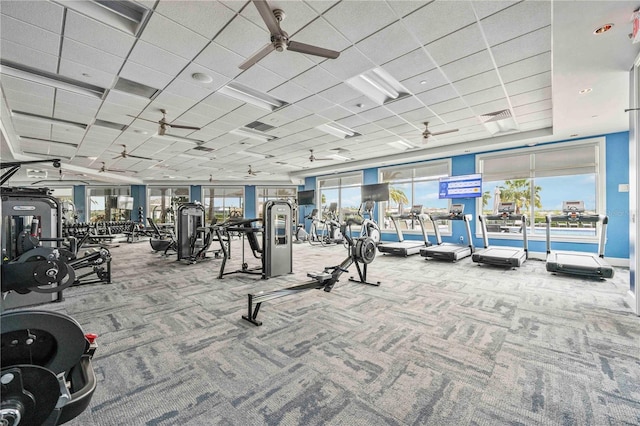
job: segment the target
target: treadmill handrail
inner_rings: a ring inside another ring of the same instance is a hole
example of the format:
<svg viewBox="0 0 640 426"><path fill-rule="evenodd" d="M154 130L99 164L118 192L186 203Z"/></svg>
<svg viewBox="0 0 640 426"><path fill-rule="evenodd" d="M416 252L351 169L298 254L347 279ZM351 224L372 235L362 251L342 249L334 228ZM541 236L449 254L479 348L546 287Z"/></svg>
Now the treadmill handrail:
<svg viewBox="0 0 640 426"><path fill-rule="evenodd" d="M429 214L429 217L432 222L436 239L436 245L441 245L443 244L441 236L437 222L439 220L447 220L451 221L456 220L460 220L464 221L468 240L468 245L473 253L475 251L474 247L471 229L470 225L471 215L467 214L459 215L445 214L447 215L441 214L437 215Z"/></svg>
<svg viewBox="0 0 640 426"><path fill-rule="evenodd" d="M601 223L602 225L600 232L600 237L598 243L598 249L597 254L599 258L604 258L604 254L606 239L606 233L608 222L608 215L592 215L578 216L577 218L569 219L567 214L561 215L552 215L550 214L546 216L546 235L547 255L551 253L551 240L550 236L551 232L551 222L559 220L581 222L592 222Z"/></svg>
<svg viewBox="0 0 640 426"><path fill-rule="evenodd" d="M522 215L516 214L510 214L508 215L479 215L479 220L481 224L481 228L483 237L483 244L485 249L489 247L488 236L488 232L486 226L486 220L521 220L522 226L522 232L523 248L528 259L528 247L527 224L527 216L523 214Z"/></svg>

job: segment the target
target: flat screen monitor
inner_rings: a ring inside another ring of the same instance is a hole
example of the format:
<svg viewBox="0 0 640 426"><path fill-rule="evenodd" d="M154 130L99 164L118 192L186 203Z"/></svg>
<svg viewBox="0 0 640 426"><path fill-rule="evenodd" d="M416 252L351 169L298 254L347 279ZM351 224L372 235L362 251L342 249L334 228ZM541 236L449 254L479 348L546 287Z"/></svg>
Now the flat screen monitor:
<svg viewBox="0 0 640 426"><path fill-rule="evenodd" d="M363 185L361 188L361 202L369 201L373 201L380 202L389 201L389 183L380 183L378 184L373 184Z"/></svg>
<svg viewBox="0 0 640 426"><path fill-rule="evenodd" d="M117 196L117 208L120 209L129 210L133 210L134 199L130 196L125 196L119 195L121 196Z"/></svg>
<svg viewBox="0 0 640 426"><path fill-rule="evenodd" d="M306 190L302 191L298 191L297 196L297 200L298 205L314 205L315 203L315 190Z"/></svg>
<svg viewBox="0 0 640 426"><path fill-rule="evenodd" d="M471 174L469 175L464 175L445 177L439 179L439 199L473 198L482 196L482 174Z"/></svg>

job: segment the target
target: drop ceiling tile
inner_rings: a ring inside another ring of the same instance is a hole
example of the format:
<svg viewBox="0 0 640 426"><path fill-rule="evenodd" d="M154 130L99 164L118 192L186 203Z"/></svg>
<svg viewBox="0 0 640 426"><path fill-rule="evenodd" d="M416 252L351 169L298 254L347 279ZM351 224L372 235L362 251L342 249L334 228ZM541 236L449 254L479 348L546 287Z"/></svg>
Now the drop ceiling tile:
<svg viewBox="0 0 640 426"><path fill-rule="evenodd" d="M374 63L356 49L355 47L345 49L337 59L333 60L327 60L321 63L320 66L327 71L340 80L345 80L376 67L376 64Z"/></svg>
<svg viewBox="0 0 640 426"><path fill-rule="evenodd" d="M368 121L357 115L352 115L339 120L336 120L336 122L342 125L352 129L358 126L365 125L363 124L368 124Z"/></svg>
<svg viewBox="0 0 640 426"><path fill-rule="evenodd" d="M219 108L215 106L206 104L201 102L195 105L189 110L185 114L185 116L192 114L201 117L205 117L209 120L205 123L207 124L222 116L227 113L223 108ZM200 124L205 124L204 122Z"/></svg>
<svg viewBox="0 0 640 426"><path fill-rule="evenodd" d="M256 90L265 93L278 86L284 83L286 79L279 75L266 69L258 64L256 64L237 77L234 81L238 82Z"/></svg>
<svg viewBox="0 0 640 426"><path fill-rule="evenodd" d="M442 66L442 70L452 82L456 81L494 69L494 65L488 50L485 49L465 57L452 62L446 65Z"/></svg>
<svg viewBox="0 0 640 426"><path fill-rule="evenodd" d="M472 117L466 118L448 121L449 125L454 127L455 128L464 129L473 128L473 126L475 126L479 125L480 121L478 117L474 116Z"/></svg>
<svg viewBox="0 0 640 426"><path fill-rule="evenodd" d="M268 116L276 119L275 123L279 125L300 119L309 115L310 115L308 111L298 107L294 105L290 105L275 112Z"/></svg>
<svg viewBox="0 0 640 426"><path fill-rule="evenodd" d="M417 124L421 123L425 121L430 121L434 116L432 111L425 107L421 107L398 115L405 120L411 123Z"/></svg>
<svg viewBox="0 0 640 426"><path fill-rule="evenodd" d="M51 2L35 1L2 1L1 13L19 20L23 21L52 32L60 34L62 28L62 24L64 8L61 6Z"/></svg>
<svg viewBox="0 0 640 426"><path fill-rule="evenodd" d="M7 40L26 47L50 54L57 54L59 50L60 40L59 34L55 33L10 17L6 15L1 15L0 38Z"/></svg>
<svg viewBox="0 0 640 426"><path fill-rule="evenodd" d="M434 104L430 104L429 107L433 112L439 115L458 110L467 108L468 106L462 98L458 97Z"/></svg>
<svg viewBox="0 0 640 426"><path fill-rule="evenodd" d="M424 7L428 3L424 2L411 0L395 0L389 2L389 5L395 13L397 17L401 18L406 16L410 14L416 10L416 9Z"/></svg>
<svg viewBox="0 0 640 426"><path fill-rule="evenodd" d="M387 130L394 127L408 124L404 121L404 120L397 116L393 115L393 116L388 117L375 121L375 124L381 128Z"/></svg>
<svg viewBox="0 0 640 426"><path fill-rule="evenodd" d="M70 10L67 10L64 36L120 57L126 57L131 49L135 41L134 37Z"/></svg>
<svg viewBox="0 0 640 426"><path fill-rule="evenodd" d="M540 89L529 92L527 92L510 97L511 102L513 107L516 107L528 104L545 100L552 99L551 87L547 88Z"/></svg>
<svg viewBox="0 0 640 426"><path fill-rule="evenodd" d="M551 51L551 31L548 26L539 30L491 47L492 52L497 66L500 67L543 53Z"/></svg>
<svg viewBox="0 0 640 426"><path fill-rule="evenodd" d="M323 15L331 24L335 28L353 43L355 43L376 32L381 28L392 23L396 20L395 14L389 7L386 2L384 3L377 1L349 1L345 2L341 2ZM368 19L358 19L358 25L354 25L354 17L364 16Z"/></svg>
<svg viewBox="0 0 640 426"><path fill-rule="evenodd" d="M243 57L224 47L212 41L194 60L194 62L229 78L233 78L242 72L238 67L244 60Z"/></svg>
<svg viewBox="0 0 640 426"><path fill-rule="evenodd" d="M473 11L467 2L433 2L405 17L403 20L419 42L425 45L456 31L476 21ZM444 17L448 19L441 19Z"/></svg>
<svg viewBox="0 0 640 426"><path fill-rule="evenodd" d="M292 79L293 82L314 93L316 93L336 85L341 82L341 81L319 66L317 66Z"/></svg>
<svg viewBox="0 0 640 426"><path fill-rule="evenodd" d="M536 74L551 70L551 52L546 52L511 64L500 67L498 70L502 78L503 82L507 83Z"/></svg>
<svg viewBox="0 0 640 426"><path fill-rule="evenodd" d="M35 97L17 100L9 100L8 103L9 107L13 110L18 111L45 116L52 116L53 112L53 101L48 99L41 98ZM19 120L22 122L27 123L27 120ZM44 102L36 102L41 99Z"/></svg>
<svg viewBox="0 0 640 426"><path fill-rule="evenodd" d="M163 73L164 74L178 74L189 62L188 60L147 42L139 40L134 47L128 59L128 60Z"/></svg>
<svg viewBox="0 0 640 426"><path fill-rule="evenodd" d="M407 31L404 25L400 22L396 22L366 38L355 46L367 57L376 64L380 65L415 50L420 47L417 41Z"/></svg>
<svg viewBox="0 0 640 426"><path fill-rule="evenodd" d="M174 78L172 75L162 73L141 65L128 61L124 66L120 73L120 77L139 83L158 89L162 89L168 85Z"/></svg>
<svg viewBox="0 0 640 426"><path fill-rule="evenodd" d="M62 52L61 57L67 60L93 68L101 70L108 73L115 74L119 71L124 62L123 58L116 56L75 41L69 38L64 38L62 46Z"/></svg>
<svg viewBox="0 0 640 426"><path fill-rule="evenodd" d="M150 103L150 100L143 97L133 95L128 93L115 90L110 90L107 95L105 99L105 103L116 105L134 110L141 111Z"/></svg>
<svg viewBox="0 0 640 426"><path fill-rule="evenodd" d="M415 94L423 92L448 84L449 82L441 70L436 68L402 81L402 83L410 92Z"/></svg>
<svg viewBox="0 0 640 426"><path fill-rule="evenodd" d="M466 101L467 105L472 106L504 98L505 97L505 93L502 86L495 86L488 89L482 90L468 94L464 96L464 100Z"/></svg>
<svg viewBox="0 0 640 426"><path fill-rule="evenodd" d="M102 102L101 100L93 97L90 97L70 92L58 91L56 95L56 107L62 104L76 108L79 112L84 110L93 115L96 113Z"/></svg>
<svg viewBox="0 0 640 426"><path fill-rule="evenodd" d="M235 99L221 94L216 92L212 94L200 102L203 104L212 106L223 110L227 112L237 108L245 103Z"/></svg>
<svg viewBox="0 0 640 426"><path fill-rule="evenodd" d="M518 116L518 123L528 123L534 121L542 120L547 119L551 119L553 113L550 109L548 110L544 110Z"/></svg>
<svg viewBox="0 0 640 426"><path fill-rule="evenodd" d="M419 108L423 105L417 97L414 96L410 96L405 98L385 104L386 108L396 114L399 114Z"/></svg>
<svg viewBox="0 0 640 426"><path fill-rule="evenodd" d="M195 103L200 101L214 92L213 90L196 84L192 84L186 81L180 79L176 79L167 86L164 91L168 93L172 93L193 100Z"/></svg>
<svg viewBox="0 0 640 426"><path fill-rule="evenodd" d="M65 59L60 60L59 74L78 81L86 82L99 87L107 89L111 87L115 79L115 74L99 70L99 69L76 63ZM83 75L88 73L88 77Z"/></svg>
<svg viewBox="0 0 640 426"><path fill-rule="evenodd" d="M161 114L158 113L160 109L168 109L167 119L170 122L193 106L193 100L168 92L161 92L151 103L144 112L141 117L155 121L161 119Z"/></svg>
<svg viewBox="0 0 640 426"><path fill-rule="evenodd" d="M16 119L14 116L13 121L15 130L17 134L27 137L32 137L37 138L46 139L50 138L52 125L41 123L37 123L31 120Z"/></svg>
<svg viewBox="0 0 640 426"><path fill-rule="evenodd" d="M457 98L458 94L454 88L450 85L445 85L419 94L415 96L420 100L427 106L433 105L450 99Z"/></svg>
<svg viewBox="0 0 640 426"><path fill-rule="evenodd" d="M419 48L407 54L386 63L381 67L384 69L395 78L400 81L426 72L437 67L422 48Z"/></svg>
<svg viewBox="0 0 640 426"><path fill-rule="evenodd" d="M333 103L320 96L316 95L313 95L300 101L296 102L296 106L304 109L312 113L317 113L326 109L334 105Z"/></svg>
<svg viewBox="0 0 640 426"><path fill-rule="evenodd" d="M306 3L299 1L294 2L286 1L278 5L277 2L269 2L271 10L279 8L285 12L285 19L280 24L281 28L289 34L292 40L296 40L295 33L307 25L316 18L318 14ZM248 5L242 12L242 16L256 25L267 30L266 26L259 13L254 5Z"/></svg>
<svg viewBox="0 0 640 426"><path fill-rule="evenodd" d="M553 121L551 117L549 118L522 123L519 123L520 130L525 131L541 129L549 128L553 126Z"/></svg>
<svg viewBox="0 0 640 426"><path fill-rule="evenodd" d="M548 100L544 100L520 106L514 108L514 112L517 117L523 115L546 110L552 110L552 103L551 99L546 99Z"/></svg>
<svg viewBox="0 0 640 426"><path fill-rule="evenodd" d="M460 95L464 96L470 93L501 85L499 77L496 71L492 70L457 81L452 83Z"/></svg>
<svg viewBox="0 0 640 426"><path fill-rule="evenodd" d="M235 16L235 11L229 7L224 3L209 1L205 3L196 1L166 1L158 3L155 12L186 27L210 40Z"/></svg>
<svg viewBox="0 0 640 426"><path fill-rule="evenodd" d="M552 82L551 79L551 72L545 72L538 74L508 83L504 84L509 95L514 95L525 92L546 87L550 87Z"/></svg>
<svg viewBox="0 0 640 426"><path fill-rule="evenodd" d="M551 6L552 2L546 1L533 1L529 2L521 2L481 20L481 25L489 45L493 46L518 37L522 35L551 25Z"/></svg>
<svg viewBox="0 0 640 426"><path fill-rule="evenodd" d="M191 60L208 44L209 40L181 25L158 14L153 14L147 24L140 37L140 39L186 59Z"/></svg>
<svg viewBox="0 0 640 426"><path fill-rule="evenodd" d="M374 122L394 115L394 112L384 106L380 106L358 113L359 116L367 121ZM397 107L400 109L407 108L410 106L406 104Z"/></svg>
<svg viewBox="0 0 640 426"><path fill-rule="evenodd" d="M40 51L3 39L0 39L0 51L2 54L2 59L8 61L17 63L31 67L40 70L52 73L56 73L58 59L56 55L50 54Z"/></svg>
<svg viewBox="0 0 640 426"><path fill-rule="evenodd" d="M257 26L248 20L241 16L237 16L213 41L245 58L248 58L264 46L270 41L270 36L267 30Z"/></svg>
<svg viewBox="0 0 640 426"><path fill-rule="evenodd" d="M269 91L268 94L288 103L292 104L300 100L308 97L312 95L312 92L290 81L288 81L283 84Z"/></svg>
<svg viewBox="0 0 640 426"><path fill-rule="evenodd" d="M43 98L50 99L52 100L56 90L53 87L10 76L3 75L0 81L4 90L13 92L12 97L23 93L27 95Z"/></svg>
<svg viewBox="0 0 640 426"><path fill-rule="evenodd" d="M474 0L471 4L477 15L479 19L483 19L519 2L518 0L511 1L501 0L487 0L489 1L481 0Z"/></svg>
<svg viewBox="0 0 640 426"><path fill-rule="evenodd" d="M501 98L503 99L498 99L490 102L479 104L472 107L473 111L479 116L507 109L511 108L510 107L509 103L506 98Z"/></svg>
<svg viewBox="0 0 640 426"><path fill-rule="evenodd" d="M434 61L438 64L442 66L464 57L468 56L486 49L480 28L477 24L472 24L455 32L437 40L425 46Z"/></svg>
<svg viewBox="0 0 640 426"><path fill-rule="evenodd" d="M360 97L361 93L344 83L340 83L336 85L321 92L317 94L321 96L335 104L340 104Z"/></svg>

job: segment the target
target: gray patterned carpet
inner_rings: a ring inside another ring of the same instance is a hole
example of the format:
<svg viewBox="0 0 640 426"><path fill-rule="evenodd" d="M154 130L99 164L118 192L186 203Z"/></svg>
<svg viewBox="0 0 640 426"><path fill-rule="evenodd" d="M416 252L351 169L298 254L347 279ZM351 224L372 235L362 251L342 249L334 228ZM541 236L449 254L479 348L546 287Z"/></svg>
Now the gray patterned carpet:
<svg viewBox="0 0 640 426"><path fill-rule="evenodd" d="M99 384L89 408L68 425L83 425L609 425L640 425L640 321L628 305L628 270L617 269L615 279L600 281L548 274L542 261L531 260L515 271L477 265L468 258L454 264L419 257L397 258L379 255L369 267L369 279L383 282L378 288L341 280L331 293L315 290L265 303L258 318L265 322L260 328L240 319L246 308L246 293L280 288L306 281L306 274L340 262L347 251L341 247L294 246L294 275L266 280L239 274L217 279L219 259L188 266L150 252L148 242L113 247L113 282L67 289L63 303L49 304L45 308L69 314L81 323L85 331L99 333L99 347L93 362ZM234 246L235 257L228 270L240 268L240 251Z"/></svg>

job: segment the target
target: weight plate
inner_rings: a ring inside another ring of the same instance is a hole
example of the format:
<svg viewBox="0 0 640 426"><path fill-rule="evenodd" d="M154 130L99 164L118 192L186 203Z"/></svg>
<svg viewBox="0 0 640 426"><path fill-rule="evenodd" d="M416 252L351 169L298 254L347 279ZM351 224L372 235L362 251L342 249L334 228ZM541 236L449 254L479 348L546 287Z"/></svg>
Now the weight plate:
<svg viewBox="0 0 640 426"><path fill-rule="evenodd" d="M60 384L55 374L46 368L34 365L17 365L10 368L2 368L1 375L3 379L2 390L2 416L1 425L3 419L9 425L16 424L15 410L20 413L19 425L40 425L44 423L55 408L60 395Z"/></svg>
<svg viewBox="0 0 640 426"><path fill-rule="evenodd" d="M371 263L375 259L376 253L376 245L371 238L368 237L363 239L359 239L356 244L356 256L358 261L362 263L367 264Z"/></svg>
<svg viewBox="0 0 640 426"><path fill-rule="evenodd" d="M21 364L35 364L46 368L57 374L68 371L79 362L87 347L87 343L80 325L73 319L61 313L46 311L18 311L3 313L0 318L2 324L1 347L0 355L3 368Z"/></svg>

